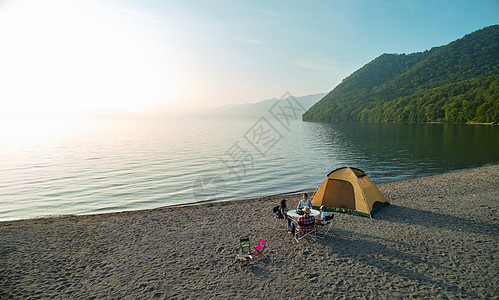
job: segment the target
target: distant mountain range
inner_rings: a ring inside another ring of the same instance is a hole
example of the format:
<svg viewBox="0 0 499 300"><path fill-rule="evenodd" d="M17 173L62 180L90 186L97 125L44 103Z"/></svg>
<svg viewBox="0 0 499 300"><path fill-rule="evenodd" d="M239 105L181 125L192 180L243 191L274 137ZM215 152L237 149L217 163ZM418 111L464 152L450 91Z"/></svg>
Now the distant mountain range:
<svg viewBox="0 0 499 300"><path fill-rule="evenodd" d="M499 122L499 25L494 25L474 32L446 45L422 52L410 54L383 54L350 75L306 112L302 118L306 121L338 121L342 120L357 121L433 122L452 122L456 123L475 122Z"/></svg>
<svg viewBox="0 0 499 300"><path fill-rule="evenodd" d="M271 99L265 100L254 103L238 104L232 104L219 107L196 112L193 112L193 116L197 117L208 118L233 119L257 119L263 116L268 118L272 118L272 115L268 112L280 99L273 98ZM326 93L317 94L297 97L291 96L304 108L303 113L314 104L326 95Z"/></svg>

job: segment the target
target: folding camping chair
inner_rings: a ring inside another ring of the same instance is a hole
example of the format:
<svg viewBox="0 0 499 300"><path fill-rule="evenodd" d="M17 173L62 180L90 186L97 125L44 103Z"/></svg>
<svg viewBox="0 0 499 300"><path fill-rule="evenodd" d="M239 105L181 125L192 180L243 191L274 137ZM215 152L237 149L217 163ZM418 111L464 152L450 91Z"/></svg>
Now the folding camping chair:
<svg viewBox="0 0 499 300"><path fill-rule="evenodd" d="M260 254L264 251L266 244L265 240L259 239L259 245L255 246L254 249L256 250L256 254L254 255L258 255Z"/></svg>
<svg viewBox="0 0 499 300"><path fill-rule="evenodd" d="M278 223L279 221L279 224L281 220L286 221L286 220L279 212L280 206L275 206L272 211L272 215L275 220L274 223L273 228L277 230L288 230L284 228L279 228L281 227Z"/></svg>
<svg viewBox="0 0 499 300"><path fill-rule="evenodd" d="M325 238L325 237L331 229L333 224L332 219L333 221L334 215L330 215L325 218L326 223L322 224L318 224L318 226L322 226L320 227L325 228L327 227L326 231L319 237L321 238Z"/></svg>
<svg viewBox="0 0 499 300"><path fill-rule="evenodd" d="M242 237L244 238L240 238L240 255L239 253L236 257L236 260L245 261L250 260L254 257L251 254L251 248L250 244L249 237Z"/></svg>
<svg viewBox="0 0 499 300"><path fill-rule="evenodd" d="M302 223L297 225L299 225L296 229L294 237L297 242L301 239L307 236L314 238L316 233L315 220L313 220L309 223ZM302 235L299 237L297 236Z"/></svg>
<svg viewBox="0 0 499 300"><path fill-rule="evenodd" d="M240 241L241 253L250 255L251 253L251 249L250 244L249 237L242 237L244 238L240 238Z"/></svg>

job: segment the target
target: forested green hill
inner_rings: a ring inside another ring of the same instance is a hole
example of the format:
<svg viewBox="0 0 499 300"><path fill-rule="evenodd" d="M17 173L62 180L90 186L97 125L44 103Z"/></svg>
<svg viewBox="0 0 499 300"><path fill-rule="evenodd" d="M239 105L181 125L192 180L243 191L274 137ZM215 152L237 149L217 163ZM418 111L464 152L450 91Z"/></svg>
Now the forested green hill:
<svg viewBox="0 0 499 300"><path fill-rule="evenodd" d="M499 122L499 25L494 25L474 32L444 46L436 47L424 52L409 54L383 54L353 73L306 112L303 116L304 121L385 121L410 122Z"/></svg>

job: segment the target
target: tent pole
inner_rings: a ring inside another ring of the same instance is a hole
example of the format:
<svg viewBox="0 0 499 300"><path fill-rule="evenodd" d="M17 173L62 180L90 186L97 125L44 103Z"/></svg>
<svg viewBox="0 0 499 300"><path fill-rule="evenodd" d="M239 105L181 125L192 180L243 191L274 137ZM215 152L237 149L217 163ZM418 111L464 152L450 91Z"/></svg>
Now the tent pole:
<svg viewBox="0 0 499 300"><path fill-rule="evenodd" d="M316 189L312 195L312 197L310 199L312 200L315 195L315 194L322 184L319 184L319 185Z"/></svg>
<svg viewBox="0 0 499 300"><path fill-rule="evenodd" d="M373 220L373 218L371 214L371 211L367 202L367 201L363 188L362 184L361 184L359 179L356 175L356 178L361 189L366 205L367 209L368 209L370 218Z"/></svg>

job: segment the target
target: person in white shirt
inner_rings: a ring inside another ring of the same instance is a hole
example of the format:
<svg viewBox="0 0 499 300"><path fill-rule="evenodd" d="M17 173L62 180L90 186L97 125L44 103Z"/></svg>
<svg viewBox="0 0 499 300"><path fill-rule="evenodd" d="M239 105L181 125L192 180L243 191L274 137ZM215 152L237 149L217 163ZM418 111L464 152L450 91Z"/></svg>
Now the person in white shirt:
<svg viewBox="0 0 499 300"><path fill-rule="evenodd" d="M323 204L320 208L320 218L316 220L316 224L321 225L325 225L330 218L329 214L326 210L325 206Z"/></svg>

